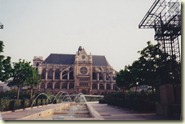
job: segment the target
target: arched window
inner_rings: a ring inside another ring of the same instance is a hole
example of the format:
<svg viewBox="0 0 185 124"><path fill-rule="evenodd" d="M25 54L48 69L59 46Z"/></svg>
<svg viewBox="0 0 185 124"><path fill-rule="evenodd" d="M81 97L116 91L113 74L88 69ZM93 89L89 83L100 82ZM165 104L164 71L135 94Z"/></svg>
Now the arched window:
<svg viewBox="0 0 185 124"><path fill-rule="evenodd" d="M111 89L110 84L107 84L106 87L107 90L110 90Z"/></svg>
<svg viewBox="0 0 185 124"><path fill-rule="evenodd" d="M104 85L102 84L100 84L100 89L103 90L104 89Z"/></svg>
<svg viewBox="0 0 185 124"><path fill-rule="evenodd" d="M97 79L97 75L96 72L93 72L93 80L96 80Z"/></svg>
<svg viewBox="0 0 185 124"><path fill-rule="evenodd" d="M114 84L113 87L114 90L117 90L118 89L116 84Z"/></svg>
<svg viewBox="0 0 185 124"><path fill-rule="evenodd" d="M93 84L92 87L92 89L97 89L97 84Z"/></svg>
<svg viewBox="0 0 185 124"><path fill-rule="evenodd" d="M106 76L106 80L109 80L110 82L110 76L107 72Z"/></svg>
<svg viewBox="0 0 185 124"><path fill-rule="evenodd" d="M55 79L60 79L60 70L58 69L56 69L55 74Z"/></svg>
<svg viewBox="0 0 185 124"><path fill-rule="evenodd" d="M74 83L70 83L69 85L69 89L74 89Z"/></svg>
<svg viewBox="0 0 185 124"><path fill-rule="evenodd" d="M56 82L58 83L55 83L55 89L60 89L60 82Z"/></svg>
<svg viewBox="0 0 185 124"><path fill-rule="evenodd" d="M99 80L103 80L103 73L99 73Z"/></svg>
<svg viewBox="0 0 185 124"><path fill-rule="evenodd" d="M42 71L41 77L43 78L41 79L45 79L46 71L45 67Z"/></svg>
<svg viewBox="0 0 185 124"><path fill-rule="evenodd" d="M47 86L47 89L52 89L52 82L49 82Z"/></svg>
<svg viewBox="0 0 185 124"><path fill-rule="evenodd" d="M45 83L43 81L41 84L41 89L45 89Z"/></svg>
<svg viewBox="0 0 185 124"><path fill-rule="evenodd" d="M62 89L67 89L67 83L63 83L62 85Z"/></svg>
<svg viewBox="0 0 185 124"><path fill-rule="evenodd" d="M64 71L62 74L62 79L67 79L67 71Z"/></svg>
<svg viewBox="0 0 185 124"><path fill-rule="evenodd" d="M69 79L74 79L73 71L72 70L69 74Z"/></svg>
<svg viewBox="0 0 185 124"><path fill-rule="evenodd" d="M53 70L51 68L48 72L48 79L53 79Z"/></svg>

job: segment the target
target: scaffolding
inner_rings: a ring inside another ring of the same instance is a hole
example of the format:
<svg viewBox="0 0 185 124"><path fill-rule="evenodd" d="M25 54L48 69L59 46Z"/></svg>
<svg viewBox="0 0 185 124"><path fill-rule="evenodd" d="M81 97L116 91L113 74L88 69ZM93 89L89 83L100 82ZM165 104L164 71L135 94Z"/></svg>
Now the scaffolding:
<svg viewBox="0 0 185 124"><path fill-rule="evenodd" d="M155 31L154 39L160 44L161 44L161 48L160 48L163 52L167 53L173 57L176 56L176 60L179 61L181 60L180 57L179 41L179 37L181 34L181 4L180 0L155 0L154 2L142 20L139 25L139 28L142 29L149 29L153 28Z"/></svg>

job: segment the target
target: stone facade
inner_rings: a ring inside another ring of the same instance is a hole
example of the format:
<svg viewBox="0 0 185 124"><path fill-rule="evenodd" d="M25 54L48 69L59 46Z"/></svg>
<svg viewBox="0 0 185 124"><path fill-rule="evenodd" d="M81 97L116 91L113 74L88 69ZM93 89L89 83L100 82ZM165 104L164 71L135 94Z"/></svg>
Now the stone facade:
<svg viewBox="0 0 185 124"><path fill-rule="evenodd" d="M39 86L38 89L43 92L48 91L55 93L62 90L67 92L70 94L74 93L93 94L102 94L100 95L106 94L112 92L113 92L118 89L117 88L115 81L115 71L109 64L104 56L95 55L95 56L90 54L88 55L85 50L80 46L76 54L50 54L44 61L42 57L34 57L33 62L33 66L38 69L38 70L42 77L42 81Z"/></svg>

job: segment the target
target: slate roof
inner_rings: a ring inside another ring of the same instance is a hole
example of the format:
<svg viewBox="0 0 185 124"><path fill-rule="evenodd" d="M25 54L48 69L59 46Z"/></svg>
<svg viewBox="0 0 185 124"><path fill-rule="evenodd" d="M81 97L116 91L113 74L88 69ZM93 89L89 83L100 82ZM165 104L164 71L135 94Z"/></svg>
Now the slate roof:
<svg viewBox="0 0 185 124"><path fill-rule="evenodd" d="M51 54L42 62L45 64L73 64L75 60L75 55L73 54Z"/></svg>
<svg viewBox="0 0 185 124"><path fill-rule="evenodd" d="M43 62L43 64L66 64L66 65L70 64L74 64L75 59L75 55L73 54L50 54ZM105 56L93 55L92 54L93 65L96 66L109 66L109 64L106 59Z"/></svg>
<svg viewBox="0 0 185 124"><path fill-rule="evenodd" d="M93 65L96 66L109 66L109 64L106 59L105 56L92 55Z"/></svg>

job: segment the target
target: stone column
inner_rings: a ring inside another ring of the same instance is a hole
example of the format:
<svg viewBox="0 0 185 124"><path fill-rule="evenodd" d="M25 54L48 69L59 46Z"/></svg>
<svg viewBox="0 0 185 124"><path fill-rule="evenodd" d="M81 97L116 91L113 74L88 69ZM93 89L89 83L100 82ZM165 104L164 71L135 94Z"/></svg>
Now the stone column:
<svg viewBox="0 0 185 124"><path fill-rule="evenodd" d="M98 81L97 89L99 90L99 83Z"/></svg>
<svg viewBox="0 0 185 124"><path fill-rule="evenodd" d="M106 84L108 83L104 83L104 90L106 90Z"/></svg>
<svg viewBox="0 0 185 124"><path fill-rule="evenodd" d="M64 72L60 71L60 80L62 80L63 79L62 74Z"/></svg>
<svg viewBox="0 0 185 124"><path fill-rule="evenodd" d="M97 79L99 82L99 72L97 72Z"/></svg>
<svg viewBox="0 0 185 124"><path fill-rule="evenodd" d="M113 75L111 73L110 77L110 81L114 80L113 79Z"/></svg>
<svg viewBox="0 0 185 124"><path fill-rule="evenodd" d="M90 84L90 90L92 90L92 81Z"/></svg>
<svg viewBox="0 0 185 124"><path fill-rule="evenodd" d="M45 82L45 89L47 89L47 86L48 82Z"/></svg>
<svg viewBox="0 0 185 124"><path fill-rule="evenodd" d="M113 82L111 82L111 90L113 90Z"/></svg>
<svg viewBox="0 0 185 124"><path fill-rule="evenodd" d="M62 82L60 82L60 89L62 89Z"/></svg>
<svg viewBox="0 0 185 124"><path fill-rule="evenodd" d="M55 82L53 82L52 85L52 89L55 89Z"/></svg>
<svg viewBox="0 0 185 124"><path fill-rule="evenodd" d="M69 71L67 74L67 80L69 80Z"/></svg>
<svg viewBox="0 0 185 124"><path fill-rule="evenodd" d="M106 73L104 71L103 76L103 80L106 81Z"/></svg>

